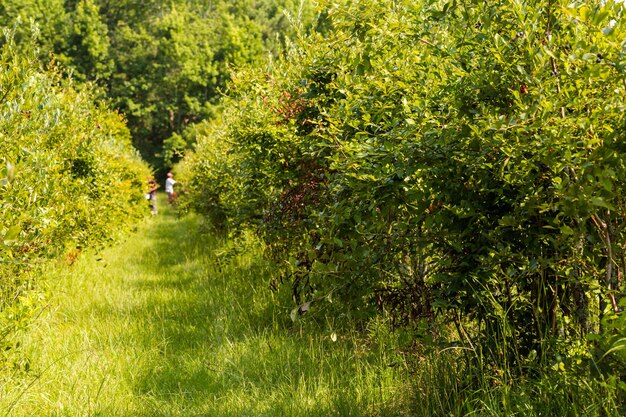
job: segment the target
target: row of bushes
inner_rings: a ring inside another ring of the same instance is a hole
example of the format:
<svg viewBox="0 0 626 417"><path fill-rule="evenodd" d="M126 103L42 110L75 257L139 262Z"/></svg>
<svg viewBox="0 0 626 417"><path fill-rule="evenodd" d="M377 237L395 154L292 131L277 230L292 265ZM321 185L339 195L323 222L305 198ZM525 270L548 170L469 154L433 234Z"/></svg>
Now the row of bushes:
<svg viewBox="0 0 626 417"><path fill-rule="evenodd" d="M626 179L625 52L626 23L621 3L549 0L529 3L509 0L494 3L386 0L377 2L358 1L332 6L324 17L330 34L306 36L285 58L264 70L254 69L236 74L220 118L205 125L196 147L178 167L178 176L187 186L188 204L211 218L215 227L235 231L252 226L266 242L269 253L283 268L282 282L290 284L296 303L308 309L341 298L340 309L369 316L380 306L404 324L431 322L436 315L454 322L459 344L488 354L512 374L528 365L588 369L589 362L622 366L624 328L620 304L626 268L626 200L622 194Z"/></svg>
<svg viewBox="0 0 626 417"><path fill-rule="evenodd" d="M8 311L36 280L30 273L42 260L62 256L71 261L84 246L101 244L117 235L146 211L143 190L150 171L132 148L129 132L122 117L102 103L97 92L87 85L79 87L62 78L54 67L44 69L28 50L17 50L12 40L12 32L7 30L4 41L0 43L0 311Z"/></svg>

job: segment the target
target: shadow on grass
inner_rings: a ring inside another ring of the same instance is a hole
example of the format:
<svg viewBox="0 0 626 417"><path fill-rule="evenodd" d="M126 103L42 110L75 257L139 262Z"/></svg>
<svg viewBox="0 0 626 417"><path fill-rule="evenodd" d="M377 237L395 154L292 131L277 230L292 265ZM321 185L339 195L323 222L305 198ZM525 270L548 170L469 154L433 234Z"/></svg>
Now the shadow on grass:
<svg viewBox="0 0 626 417"><path fill-rule="evenodd" d="M145 352L143 364L139 365L132 378L136 397L147 404L144 416L328 416L399 415L395 413L365 412L357 394L349 385L349 376L355 372L351 349L331 344L318 347L315 354L306 348L311 338L298 336L290 327L288 311L280 310L272 303L268 285L271 269L259 254L239 254L226 264L215 254L228 252L225 239L199 233L199 219L192 216L178 218L172 211L162 210L154 226L146 229L146 246L135 260L142 271L149 271L143 278L130 282L131 290L139 294L139 303L132 308L133 327L128 334L139 342L138 349ZM337 371L328 367L344 367L337 372L346 380L338 387L331 381L324 381L323 394L317 394L316 384L320 383L320 375ZM304 395L312 398L303 410L295 401ZM325 359L324 352L337 350L334 361ZM317 395L321 395L319 404L310 404Z"/></svg>

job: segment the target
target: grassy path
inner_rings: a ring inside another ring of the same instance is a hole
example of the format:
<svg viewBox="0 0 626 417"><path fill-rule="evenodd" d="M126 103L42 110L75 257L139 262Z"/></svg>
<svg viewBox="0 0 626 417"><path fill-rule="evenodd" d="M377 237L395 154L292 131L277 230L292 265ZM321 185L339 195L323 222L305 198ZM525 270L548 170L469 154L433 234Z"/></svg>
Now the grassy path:
<svg viewBox="0 0 626 417"><path fill-rule="evenodd" d="M21 347L13 355L14 370L4 379L0 388L0 416L329 416L402 415L406 405L406 378L401 368L388 366L392 361L389 348L364 347L355 332L334 330L333 322L291 322L288 308L282 308L267 287L269 269L250 245L239 251L233 243L198 234L198 219L191 217L179 219L164 209L159 215L151 219L126 241L97 255L86 255L70 268L60 268L50 273L48 305L29 330L20 336Z"/></svg>

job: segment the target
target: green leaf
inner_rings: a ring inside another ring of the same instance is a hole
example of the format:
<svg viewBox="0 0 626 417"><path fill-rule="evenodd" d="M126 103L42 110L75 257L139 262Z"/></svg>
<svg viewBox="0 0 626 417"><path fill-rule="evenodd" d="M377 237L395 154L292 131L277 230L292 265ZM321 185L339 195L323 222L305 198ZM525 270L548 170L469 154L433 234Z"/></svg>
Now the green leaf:
<svg viewBox="0 0 626 417"><path fill-rule="evenodd" d="M14 165L10 162L7 162L6 173L7 171L7 178L9 182L12 182L14 180L15 176L15 169Z"/></svg>
<svg viewBox="0 0 626 417"><path fill-rule="evenodd" d="M613 185L612 181L608 178L601 178L601 183L603 187L606 191L611 192L613 191Z"/></svg>
<svg viewBox="0 0 626 417"><path fill-rule="evenodd" d="M595 25L599 25L609 16L609 12L607 10L601 9L600 10L593 14L593 16L592 20Z"/></svg>
<svg viewBox="0 0 626 417"><path fill-rule="evenodd" d="M5 234L4 239L6 241L16 240L15 239L19 234L21 230L21 227L17 225L13 225L15 226L10 227Z"/></svg>
<svg viewBox="0 0 626 417"><path fill-rule="evenodd" d="M601 207L609 209L613 209L614 208L601 197L596 197L598 196L594 197L590 197L592 198L590 200L592 204L598 207Z"/></svg>
<svg viewBox="0 0 626 417"><path fill-rule="evenodd" d="M589 7L585 5L579 9L579 17L580 17L582 21L586 21L589 16L591 13L591 11Z"/></svg>
<svg viewBox="0 0 626 417"><path fill-rule="evenodd" d="M587 53L583 55L582 59L588 61L593 60L595 61L597 57L597 54L593 53Z"/></svg>

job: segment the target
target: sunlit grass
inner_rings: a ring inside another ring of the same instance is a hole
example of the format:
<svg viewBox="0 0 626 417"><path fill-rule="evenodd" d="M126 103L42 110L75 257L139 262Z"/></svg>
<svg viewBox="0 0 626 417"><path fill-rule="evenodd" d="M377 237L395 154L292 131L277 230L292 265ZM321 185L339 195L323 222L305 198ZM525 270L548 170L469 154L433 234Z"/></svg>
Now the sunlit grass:
<svg viewBox="0 0 626 417"><path fill-rule="evenodd" d="M329 325L303 320L293 323L289 316L289 310L268 287L270 269L253 245L246 245L244 251L235 251L228 241L198 233L198 219L193 217L178 218L162 204L159 215L152 218L124 243L95 255L87 254L69 269L65 266L53 268L47 281L50 288L47 307L28 332L21 335L21 346L13 354L13 364L28 363L18 371L5 373L0 409L8 416L328 416L403 415L408 403L408 377L403 367L389 367L391 351L383 346L365 350L358 332L346 330L331 339Z"/></svg>
<svg viewBox="0 0 626 417"><path fill-rule="evenodd" d="M30 328L15 335L16 348L4 352L4 368L0 367L0 417L45 416L159 417L172 416L447 416L619 416L619 400L597 381L573 381L566 376L550 375L503 385L493 374L493 366L467 366L459 350L414 347L410 354L404 348L414 341L409 333L391 332L384 320L373 320L357 331L347 319L319 314L291 321L289 298L268 290L273 268L264 261L253 239L228 240L201 233L201 219L191 216L180 218L162 202L159 215L150 218L122 244L96 254L87 253L70 268L62 261L43 272L49 295L43 301L43 309Z"/></svg>

